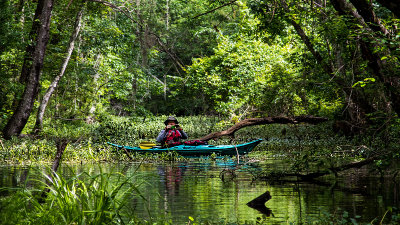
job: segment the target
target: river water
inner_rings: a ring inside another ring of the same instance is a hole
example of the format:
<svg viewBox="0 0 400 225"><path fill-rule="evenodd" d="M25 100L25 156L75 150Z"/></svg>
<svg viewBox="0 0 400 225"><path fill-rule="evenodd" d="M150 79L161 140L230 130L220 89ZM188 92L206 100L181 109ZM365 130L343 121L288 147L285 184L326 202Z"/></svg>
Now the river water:
<svg viewBox="0 0 400 225"><path fill-rule="evenodd" d="M334 182L278 182L253 180L254 174L267 167L282 166L281 162L273 160L266 162L241 162L238 168L235 161L228 159L206 160L200 158L182 162L146 163L94 164L63 165L60 169L64 176L71 176L75 173L86 171L93 173L104 172L119 172L132 177L138 185L140 192L144 198L135 198L130 201L130 206L137 218L158 218L176 224L187 224L191 216L197 223L228 224L254 224L258 221L262 221L266 224L279 224L293 222L297 224L315 221L315 218L325 218L333 214L342 216L346 219L355 218L359 224L380 221L389 206L400 207L399 184L387 179L381 181L373 177L368 176L368 171L351 174L344 179L340 178ZM0 167L0 187L11 187L21 185L27 177L34 178L37 168L5 165ZM265 205L266 207L258 210L250 207L245 204L269 190L272 197Z"/></svg>

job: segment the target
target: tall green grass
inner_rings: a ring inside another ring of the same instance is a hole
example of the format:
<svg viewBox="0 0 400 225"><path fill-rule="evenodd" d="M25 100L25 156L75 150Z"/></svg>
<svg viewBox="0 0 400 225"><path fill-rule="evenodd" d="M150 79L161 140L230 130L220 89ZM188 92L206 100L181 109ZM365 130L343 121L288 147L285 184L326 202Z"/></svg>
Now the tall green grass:
<svg viewBox="0 0 400 225"><path fill-rule="evenodd" d="M138 189L138 185L134 182L132 176L128 177L119 173L103 173L100 166L100 173L96 174L81 173L70 178L66 178L58 174L54 173L50 175L43 174L43 179L35 182L43 184L34 188L27 186L13 190L15 191L10 197L2 197L1 202L0 218L2 218L2 224L118 224L139 223L144 221L136 219L133 208L132 210L128 203L136 198L144 198ZM48 192L42 200L43 191L47 189Z"/></svg>

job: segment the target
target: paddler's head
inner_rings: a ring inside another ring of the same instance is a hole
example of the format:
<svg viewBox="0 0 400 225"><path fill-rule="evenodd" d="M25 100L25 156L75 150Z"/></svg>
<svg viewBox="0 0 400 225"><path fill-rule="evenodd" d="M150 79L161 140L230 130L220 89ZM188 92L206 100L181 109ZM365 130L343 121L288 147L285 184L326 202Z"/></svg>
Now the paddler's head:
<svg viewBox="0 0 400 225"><path fill-rule="evenodd" d="M165 124L167 129L174 129L180 125L177 124L179 124L178 120L174 117L170 116L165 120L164 124Z"/></svg>

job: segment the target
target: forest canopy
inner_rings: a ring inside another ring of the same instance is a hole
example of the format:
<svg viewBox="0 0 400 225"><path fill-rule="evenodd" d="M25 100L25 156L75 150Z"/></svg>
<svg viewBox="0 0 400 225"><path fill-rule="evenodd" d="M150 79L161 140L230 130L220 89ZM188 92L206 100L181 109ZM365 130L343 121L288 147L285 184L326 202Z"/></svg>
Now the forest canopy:
<svg viewBox="0 0 400 225"><path fill-rule="evenodd" d="M381 131L398 122L400 107L399 57L400 53L399 12L400 2L381 0L368 1L352 0L298 0L220 0L216 1L204 0L137 0L133 1L73 0L41 0L35 1L13 0L0 0L0 127L5 138L18 135L22 132L39 132L49 121L66 120L99 121L108 115L129 116L167 115L220 115L236 121L252 117L310 115L327 117L339 121L338 128L351 133L361 132L367 129Z"/></svg>

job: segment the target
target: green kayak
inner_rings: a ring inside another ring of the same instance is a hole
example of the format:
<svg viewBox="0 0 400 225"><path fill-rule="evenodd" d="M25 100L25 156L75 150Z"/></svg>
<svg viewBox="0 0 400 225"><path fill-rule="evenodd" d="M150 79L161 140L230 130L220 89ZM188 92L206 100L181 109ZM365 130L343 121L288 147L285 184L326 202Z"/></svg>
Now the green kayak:
<svg viewBox="0 0 400 225"><path fill-rule="evenodd" d="M141 149L140 147L136 147L124 146L115 144L108 142L107 143L120 149L124 148L128 151L132 153L161 153L173 151L178 153L179 155L186 156L193 156L210 155L214 153L217 155L236 155L238 152L240 156L248 153L254 149L263 139L256 139L256 140L246 143L235 145L200 145L196 146L186 145L180 145L168 148L161 148L156 146L149 149Z"/></svg>

